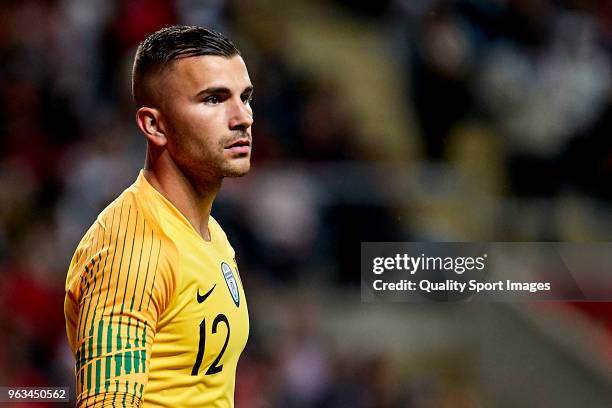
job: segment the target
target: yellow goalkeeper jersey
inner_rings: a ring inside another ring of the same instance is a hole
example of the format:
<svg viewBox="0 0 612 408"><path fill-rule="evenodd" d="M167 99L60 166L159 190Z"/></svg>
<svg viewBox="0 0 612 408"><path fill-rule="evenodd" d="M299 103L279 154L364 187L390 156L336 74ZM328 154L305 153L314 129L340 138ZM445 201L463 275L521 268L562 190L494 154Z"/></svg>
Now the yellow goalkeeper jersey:
<svg viewBox="0 0 612 408"><path fill-rule="evenodd" d="M138 179L101 213L81 241L71 261L66 282L65 312L68 340L76 359L77 407L232 407L237 363L248 337L249 327L247 306L233 250L219 224L211 217L209 223L210 241L205 241L182 214L162 195L149 184L141 171Z"/></svg>

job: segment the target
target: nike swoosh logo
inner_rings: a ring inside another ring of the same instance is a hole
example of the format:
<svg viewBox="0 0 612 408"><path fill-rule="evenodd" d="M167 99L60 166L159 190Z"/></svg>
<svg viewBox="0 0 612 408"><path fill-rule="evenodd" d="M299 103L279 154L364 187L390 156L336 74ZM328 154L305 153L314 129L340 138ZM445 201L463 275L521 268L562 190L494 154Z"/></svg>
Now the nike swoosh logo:
<svg viewBox="0 0 612 408"><path fill-rule="evenodd" d="M203 295L200 295L199 291L199 287L198 289L197 298L197 302L200 303L204 302L210 295L215 288L216 287L216 283L208 292Z"/></svg>

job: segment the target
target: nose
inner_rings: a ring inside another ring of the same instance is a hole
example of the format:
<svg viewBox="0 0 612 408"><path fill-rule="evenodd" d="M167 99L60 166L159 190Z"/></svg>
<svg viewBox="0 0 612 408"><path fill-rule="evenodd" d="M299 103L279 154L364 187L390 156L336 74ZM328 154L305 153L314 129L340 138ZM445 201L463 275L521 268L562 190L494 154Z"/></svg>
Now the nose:
<svg viewBox="0 0 612 408"><path fill-rule="evenodd" d="M229 126L231 130L246 130L252 125L253 121L253 114L252 109L249 104L245 104L240 98L237 102L233 103L231 108Z"/></svg>

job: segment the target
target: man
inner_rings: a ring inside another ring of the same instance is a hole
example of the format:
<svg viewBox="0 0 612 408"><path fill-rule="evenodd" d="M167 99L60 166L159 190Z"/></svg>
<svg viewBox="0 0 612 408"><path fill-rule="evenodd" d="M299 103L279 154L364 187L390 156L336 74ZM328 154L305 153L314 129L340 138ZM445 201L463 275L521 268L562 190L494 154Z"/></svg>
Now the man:
<svg viewBox="0 0 612 408"><path fill-rule="evenodd" d="M136 53L133 71L133 94L137 107L136 122L148 142L145 166L135 182L103 211L81 241L70 264L66 284L65 315L70 346L76 357L77 406L232 407L237 360L246 343L249 327L247 306L233 250L220 226L210 215L212 204L224 178L243 176L250 169L252 110L250 104L253 88L244 62L235 46L221 34L199 27L175 26L154 33L140 44Z"/></svg>

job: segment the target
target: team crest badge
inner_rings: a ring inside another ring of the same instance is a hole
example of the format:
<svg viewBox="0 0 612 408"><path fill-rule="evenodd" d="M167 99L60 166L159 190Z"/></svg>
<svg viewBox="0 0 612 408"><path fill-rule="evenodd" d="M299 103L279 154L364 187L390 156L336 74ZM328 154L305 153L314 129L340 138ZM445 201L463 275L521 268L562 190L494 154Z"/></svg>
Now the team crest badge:
<svg viewBox="0 0 612 408"><path fill-rule="evenodd" d="M240 300L238 285L236 279L232 270L230 266L227 263L223 262L221 264L221 271L225 280L232 298L237 307L239 306Z"/></svg>

